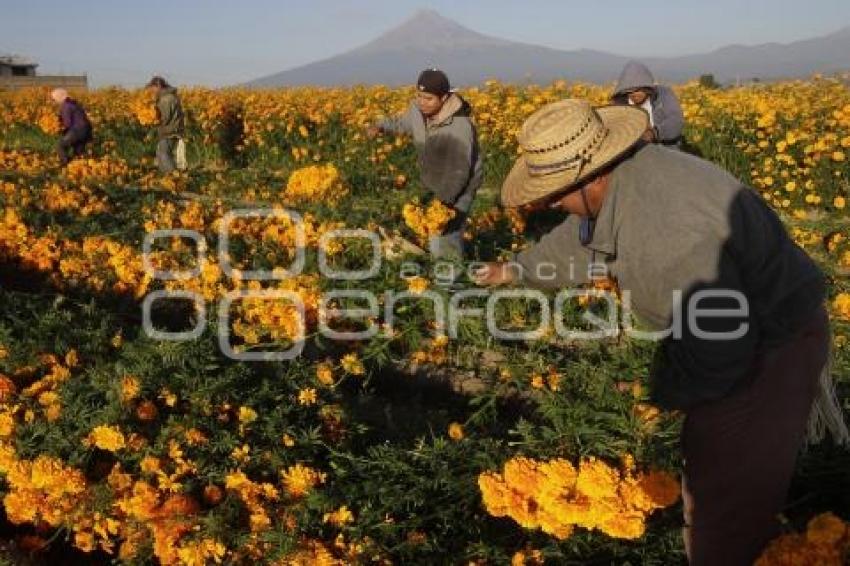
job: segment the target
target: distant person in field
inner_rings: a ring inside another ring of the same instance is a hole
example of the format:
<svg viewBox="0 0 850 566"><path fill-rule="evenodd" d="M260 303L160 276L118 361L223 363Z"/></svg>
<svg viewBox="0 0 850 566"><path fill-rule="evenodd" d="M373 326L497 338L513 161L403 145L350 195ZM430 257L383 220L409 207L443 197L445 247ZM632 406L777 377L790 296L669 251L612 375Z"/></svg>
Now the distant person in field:
<svg viewBox="0 0 850 566"><path fill-rule="evenodd" d="M427 69L420 74L416 84L416 97L405 113L394 118L385 119L367 130L371 137L381 132L410 134L417 150L422 184L440 201L455 210L455 216L449 223L441 236L435 236L429 243L429 250L434 257L441 258L453 257L459 259L463 258L463 230L476 193L482 182L482 158L480 153L476 128L471 119L471 105L451 89L449 80L445 73L436 69Z"/></svg>
<svg viewBox="0 0 850 566"><path fill-rule="evenodd" d="M834 392L828 362L831 340L825 301L826 280L816 263L791 239L778 216L756 192L713 163L642 139L649 124L647 113L626 105L594 108L585 100L566 100L546 106L531 116L522 127L518 138L523 151L502 186L502 202L512 208L535 202L570 214L564 222L508 263L486 263L474 276L480 285L520 284L542 289L571 290L606 276L616 280L622 299L616 315L625 327L656 334L634 338L657 340L656 360L649 371L652 398L659 407L683 411L685 549L693 565L743 566L752 564L770 540L780 533L780 516L805 433L816 442L828 428L837 444L848 444L848 432Z"/></svg>
<svg viewBox="0 0 850 566"><path fill-rule="evenodd" d="M83 107L76 101L70 97L65 89L58 88L51 91L51 98L59 107L59 115L61 123L61 134L57 144L57 151L60 162L64 167L71 160L84 154L86 145L92 140L92 126Z"/></svg>
<svg viewBox="0 0 850 566"><path fill-rule="evenodd" d="M646 66L636 61L631 61L624 67L611 99L614 104L631 105L641 108L646 111L649 117L649 127L643 135L644 141L655 142L669 145L678 144L681 140L684 123L684 118L682 110L676 95L670 87L657 84L652 74Z"/></svg>
<svg viewBox="0 0 850 566"><path fill-rule="evenodd" d="M156 108L159 122L157 127L158 139L156 154L157 165L162 173L168 173L176 169L186 169L185 144L185 120L181 102L175 88L168 84L164 78L155 75L146 86L154 91L156 99Z"/></svg>

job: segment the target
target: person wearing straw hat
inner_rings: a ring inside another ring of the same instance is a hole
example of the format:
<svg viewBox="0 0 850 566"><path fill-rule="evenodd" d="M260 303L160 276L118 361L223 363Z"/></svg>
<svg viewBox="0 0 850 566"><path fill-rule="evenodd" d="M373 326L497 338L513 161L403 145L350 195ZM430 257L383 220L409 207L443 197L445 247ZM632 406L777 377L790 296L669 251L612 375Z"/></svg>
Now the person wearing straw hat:
<svg viewBox="0 0 850 566"><path fill-rule="evenodd" d="M416 86L416 97L404 114L383 120L366 130L370 138L381 132L411 135L416 148L422 184L440 201L454 210L455 216L448 224L441 235L432 237L429 242L429 249L433 257L461 259L463 255L463 231L470 208L483 179L483 163L478 143L477 130L471 118L472 110L468 102L451 89L449 80L445 73L437 69L426 69L419 75Z"/></svg>
<svg viewBox="0 0 850 566"><path fill-rule="evenodd" d="M645 141L656 142L668 145L673 145L680 142L684 124L684 116L679 102L674 92L670 87L658 84L649 69L642 63L635 61L631 61L623 68L611 100L613 104L631 105L641 108L647 112L650 121L649 126L643 136Z"/></svg>
<svg viewBox="0 0 850 566"><path fill-rule="evenodd" d="M57 88L51 91L51 98L59 107L59 115L62 127L61 134L56 147L60 162L63 167L71 160L84 154L86 145L93 140L92 126L82 105L70 97L67 91L62 88Z"/></svg>
<svg viewBox="0 0 850 566"><path fill-rule="evenodd" d="M159 121L157 129L158 140L156 152L156 159L159 170L163 173L169 173L176 169L183 170L187 168L185 152L185 122L183 109L177 91L163 78L159 76L154 76L145 87L153 91L156 98L156 108Z"/></svg>
<svg viewBox="0 0 850 566"><path fill-rule="evenodd" d="M522 153L502 186L502 201L509 208L536 202L569 212L568 218L531 248L517 254L513 263L488 263L474 275L479 285L522 284L547 289L579 286L603 272L617 280L624 305L629 304L643 329L664 332L650 373L653 401L661 407L683 411L685 546L691 564L749 565L779 530L778 519L808 424L811 440L818 440L827 427L837 442L846 443L849 437L832 390L827 361L830 341L823 275L812 260L790 239L779 219L758 194L719 167L691 155L641 140L648 125L648 114L631 106L592 107L587 101L565 100L541 108L524 123L518 136Z"/></svg>

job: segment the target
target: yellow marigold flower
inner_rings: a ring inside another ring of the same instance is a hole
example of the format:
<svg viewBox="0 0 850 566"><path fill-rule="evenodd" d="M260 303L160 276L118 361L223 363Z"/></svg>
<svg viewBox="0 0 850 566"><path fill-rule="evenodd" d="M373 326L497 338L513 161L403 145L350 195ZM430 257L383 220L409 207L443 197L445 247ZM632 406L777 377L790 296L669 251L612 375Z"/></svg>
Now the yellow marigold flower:
<svg viewBox="0 0 850 566"><path fill-rule="evenodd" d="M182 544L176 552L181 564L185 566L205 566L212 562L220 564L226 553L226 547L221 543L214 539L205 539L198 541L194 541Z"/></svg>
<svg viewBox="0 0 850 566"><path fill-rule="evenodd" d="M333 164L308 166L294 171L289 177L285 191L285 200L289 202L311 202L336 203L348 194L348 189L342 180L338 170Z"/></svg>
<svg viewBox="0 0 850 566"><path fill-rule="evenodd" d="M92 445L100 449L113 452L123 449L125 446L125 437L117 426L100 425L94 428L86 439L86 443L91 446Z"/></svg>
<svg viewBox="0 0 850 566"><path fill-rule="evenodd" d="M792 566L813 564L838 566L845 564L850 550L850 543L847 539L850 529L850 525L830 513L825 513L810 520L805 534L790 533L779 537L769 544L755 563L755 566Z"/></svg>
<svg viewBox="0 0 850 566"><path fill-rule="evenodd" d="M291 466L281 473L281 479L287 493L291 496L297 498L303 497L318 485L324 483L327 475L299 463L293 466Z"/></svg>
<svg viewBox="0 0 850 566"><path fill-rule="evenodd" d="M5 346L1 345L0 346L0 360L3 360L7 358L9 354L8 350Z"/></svg>
<svg viewBox="0 0 850 566"><path fill-rule="evenodd" d="M29 490L25 491L13 490L6 495L3 499L3 503L7 517L11 523L15 524L30 523L35 522L37 515L38 503L35 499L36 495Z"/></svg>
<svg viewBox="0 0 850 566"><path fill-rule="evenodd" d="M544 377L538 373L532 374L531 382L531 386L536 389L544 389L545 385Z"/></svg>
<svg viewBox="0 0 850 566"><path fill-rule="evenodd" d="M74 546L75 546L84 552L89 553L95 551L96 546L93 532L76 532L74 539Z"/></svg>
<svg viewBox="0 0 850 566"><path fill-rule="evenodd" d="M333 370L330 364L326 363L321 363L316 366L316 376L318 381L323 385L330 386L334 384Z"/></svg>
<svg viewBox="0 0 850 566"><path fill-rule="evenodd" d="M157 124L158 120L154 98L148 91L142 90L130 103L130 107L131 111L142 126L152 126Z"/></svg>
<svg viewBox="0 0 850 566"><path fill-rule="evenodd" d="M811 519L807 525L806 538L809 542L818 545L835 545L848 535L848 525L843 521L831 513L825 513Z"/></svg>
<svg viewBox="0 0 850 566"><path fill-rule="evenodd" d="M58 403L53 404L49 405L45 408L45 417L48 422L54 422L61 417L62 409L62 405Z"/></svg>
<svg viewBox="0 0 850 566"><path fill-rule="evenodd" d="M120 348L123 344L123 337L122 332L120 329L112 338L110 342L113 347L117 349L118 348Z"/></svg>
<svg viewBox="0 0 850 566"><path fill-rule="evenodd" d="M511 562L511 566L544 566L543 554L538 550L529 550L527 549L523 551L517 551L512 557Z"/></svg>
<svg viewBox="0 0 850 566"><path fill-rule="evenodd" d="M841 162L845 161L846 157L844 152L842 151L834 151L832 155L832 160L836 162Z"/></svg>
<svg viewBox="0 0 850 566"><path fill-rule="evenodd" d="M250 451L250 447L246 444L242 446L236 448L231 452L231 457L238 462L246 462L251 459L249 455Z"/></svg>
<svg viewBox="0 0 850 566"><path fill-rule="evenodd" d="M845 198L841 196L838 196L834 198L833 205L835 208L841 210L845 208L846 204L846 202Z"/></svg>
<svg viewBox="0 0 850 566"><path fill-rule="evenodd" d="M14 416L12 412L8 410L2 410L0 413L0 437L7 438L13 435L15 430L16 424Z"/></svg>
<svg viewBox="0 0 850 566"><path fill-rule="evenodd" d="M542 462L518 456L506 462L502 474L487 472L480 474L478 481L487 512L495 516L508 516L525 528L539 528L561 540L571 535L574 526L600 530L612 537L628 539L638 538L644 534L646 516L655 509L672 504L678 497L678 482L663 472L654 472L634 479L628 471L621 472L594 458L585 459L580 463L578 472L568 461L559 459Z"/></svg>
<svg viewBox="0 0 850 566"><path fill-rule="evenodd" d="M240 406L238 413L238 419L240 423L247 424L253 422L257 419L258 415L252 408L244 406Z"/></svg>
<svg viewBox="0 0 850 566"><path fill-rule="evenodd" d="M128 375L122 378L121 383L121 401L126 403L136 399L141 389L139 381L136 377Z"/></svg>
<svg viewBox="0 0 850 566"><path fill-rule="evenodd" d="M452 440L459 441L463 439L465 435L464 430L462 425L456 422L454 422L449 425L448 430L448 435Z"/></svg>
<svg viewBox="0 0 850 566"><path fill-rule="evenodd" d="M365 374L365 369L363 364L355 352L344 355L341 361L341 365L345 372L353 375L360 376Z"/></svg>
<svg viewBox="0 0 850 566"><path fill-rule="evenodd" d="M435 199L430 202L427 208L423 208L416 202L405 204L402 210L402 215L406 224L413 232L417 234L423 243L429 238L441 234L449 222L456 215L455 211Z"/></svg>
<svg viewBox="0 0 850 566"><path fill-rule="evenodd" d="M838 317L846 320L850 320L850 293L839 293L833 301L832 306L835 313Z"/></svg>
<svg viewBox="0 0 850 566"><path fill-rule="evenodd" d="M60 400L59 394L54 391L47 391L38 395L38 403L45 407L59 402Z"/></svg>
<svg viewBox="0 0 850 566"><path fill-rule="evenodd" d="M645 524L644 515L636 512L628 513L619 512L611 514L604 522L599 525L599 529L610 537L628 540L632 540L640 538L645 532Z"/></svg>
<svg viewBox="0 0 850 566"><path fill-rule="evenodd" d="M580 463L578 476L576 482L576 490L583 495L591 499L600 499L610 497L617 492L618 476L617 471L612 468L605 463L594 458L590 458Z"/></svg>
<svg viewBox="0 0 850 566"><path fill-rule="evenodd" d="M420 276L410 277L407 281L408 291L414 294L421 294L427 290L429 286L429 281L425 278Z"/></svg>
<svg viewBox="0 0 850 566"><path fill-rule="evenodd" d="M133 486L133 480L130 475L122 472L120 464L116 463L113 467L107 478L107 482L110 488L112 488L115 492L122 493L127 491Z"/></svg>
<svg viewBox="0 0 850 566"><path fill-rule="evenodd" d="M79 366L79 356L76 350L72 349L65 354L64 361L66 366L73 368Z"/></svg>
<svg viewBox="0 0 850 566"><path fill-rule="evenodd" d="M284 434L282 437L281 441L284 446L290 448L294 446L295 446L295 438L288 434Z"/></svg>
<svg viewBox="0 0 850 566"><path fill-rule="evenodd" d="M316 389L312 388L305 388L300 391L298 396L298 400L299 404L309 406L317 403L318 399Z"/></svg>
<svg viewBox="0 0 850 566"><path fill-rule="evenodd" d="M341 506L339 509L333 512L324 514L323 519L323 523L329 523L335 526L340 527L345 525L354 521L354 516L347 506Z"/></svg>
<svg viewBox="0 0 850 566"><path fill-rule="evenodd" d="M177 395L173 393L167 389L162 389L159 396L168 407L174 407L177 402Z"/></svg>
<svg viewBox="0 0 850 566"><path fill-rule="evenodd" d="M228 474L225 478L225 488L238 491L243 487L251 483L250 481L244 473L239 471Z"/></svg>
<svg viewBox="0 0 850 566"><path fill-rule="evenodd" d="M51 109L46 108L39 112L37 120L37 124L43 132L49 135L55 135L60 133L61 129L61 125L58 114Z"/></svg>
<svg viewBox="0 0 850 566"><path fill-rule="evenodd" d="M672 505L679 499L681 491L680 483L672 474L661 471L653 471L639 477L639 482L640 486L648 496L652 503L654 508L663 508Z"/></svg>
<svg viewBox="0 0 850 566"><path fill-rule="evenodd" d="M206 435L196 428L192 428L186 431L185 436L187 443L191 446L197 446L202 445L207 443L208 439Z"/></svg>
<svg viewBox="0 0 850 566"><path fill-rule="evenodd" d="M161 470L161 462L159 458L152 456L145 456L142 460L140 464L140 468L143 473L154 474Z"/></svg>

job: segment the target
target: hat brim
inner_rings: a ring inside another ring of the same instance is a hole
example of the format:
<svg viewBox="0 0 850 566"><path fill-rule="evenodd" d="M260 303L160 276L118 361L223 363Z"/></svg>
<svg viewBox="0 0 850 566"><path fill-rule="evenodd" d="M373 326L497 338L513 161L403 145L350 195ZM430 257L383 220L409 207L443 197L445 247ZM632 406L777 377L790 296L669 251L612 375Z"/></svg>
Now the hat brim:
<svg viewBox="0 0 850 566"><path fill-rule="evenodd" d="M623 155L637 143L649 126L648 114L641 109L625 106L612 105L595 108L608 131L608 135L586 163L579 176L575 177L574 171L565 171L535 176L529 175L524 155L518 158L502 185L501 196L502 203L508 207L515 207L527 204L568 189L593 175Z"/></svg>

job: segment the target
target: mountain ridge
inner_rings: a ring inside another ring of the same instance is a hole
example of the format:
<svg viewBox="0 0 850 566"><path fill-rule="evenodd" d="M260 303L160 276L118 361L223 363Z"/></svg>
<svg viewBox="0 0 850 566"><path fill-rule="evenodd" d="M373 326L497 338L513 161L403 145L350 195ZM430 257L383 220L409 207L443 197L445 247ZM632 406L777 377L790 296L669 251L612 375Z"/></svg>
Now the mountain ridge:
<svg viewBox="0 0 850 566"><path fill-rule="evenodd" d="M511 82L523 81L544 82L560 79L607 83L615 80L623 66L631 57L593 49L561 50L544 46L507 40L480 33L442 16L434 10L420 10L397 26L386 31L367 43L344 53L250 81L246 86L265 87L313 85L318 86L349 86L357 84L384 84L391 86L410 84L421 69L435 66L444 69L457 86L477 84L493 78ZM817 72L832 73L850 69L850 60L843 54L850 53L850 26L844 26L834 32L818 37L786 43L772 42L755 45L732 44L704 53L676 56L641 58L653 71L660 81L679 82L710 73L722 82L758 77L764 80L805 77Z"/></svg>

